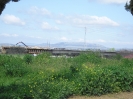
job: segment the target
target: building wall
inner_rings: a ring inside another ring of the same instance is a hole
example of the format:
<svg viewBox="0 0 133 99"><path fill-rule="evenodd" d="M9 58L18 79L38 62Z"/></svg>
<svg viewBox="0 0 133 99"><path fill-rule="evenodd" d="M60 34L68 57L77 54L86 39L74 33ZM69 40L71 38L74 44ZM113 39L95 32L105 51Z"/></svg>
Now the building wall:
<svg viewBox="0 0 133 99"><path fill-rule="evenodd" d="M3 50L3 53L8 54L26 54L27 52L26 48L22 47L5 47L1 50Z"/></svg>

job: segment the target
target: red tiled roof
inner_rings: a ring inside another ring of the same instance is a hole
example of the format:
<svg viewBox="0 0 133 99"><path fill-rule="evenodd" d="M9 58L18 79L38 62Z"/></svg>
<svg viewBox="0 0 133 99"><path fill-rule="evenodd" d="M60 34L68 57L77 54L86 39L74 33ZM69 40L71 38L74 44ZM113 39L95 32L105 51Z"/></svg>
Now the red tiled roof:
<svg viewBox="0 0 133 99"><path fill-rule="evenodd" d="M126 56L123 58L127 58L132 59L133 58L133 54L131 54Z"/></svg>

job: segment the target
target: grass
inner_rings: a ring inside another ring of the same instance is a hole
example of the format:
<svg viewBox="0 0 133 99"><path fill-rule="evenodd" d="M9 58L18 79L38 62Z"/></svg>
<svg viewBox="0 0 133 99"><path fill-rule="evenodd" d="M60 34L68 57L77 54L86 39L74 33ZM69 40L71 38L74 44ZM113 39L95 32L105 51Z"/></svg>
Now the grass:
<svg viewBox="0 0 133 99"><path fill-rule="evenodd" d="M133 89L133 60L130 60L121 58L117 58L107 59L99 57L98 53L90 52L88 53L81 53L81 55L72 58L60 57L50 57L50 53L43 53L35 57L32 56L27 54L22 56L18 55L0 55L0 71L1 69L0 76L0 98L5 99L11 99L15 98L26 99L65 99L73 95L99 96L105 94L124 91L122 92L128 91L132 91Z"/></svg>

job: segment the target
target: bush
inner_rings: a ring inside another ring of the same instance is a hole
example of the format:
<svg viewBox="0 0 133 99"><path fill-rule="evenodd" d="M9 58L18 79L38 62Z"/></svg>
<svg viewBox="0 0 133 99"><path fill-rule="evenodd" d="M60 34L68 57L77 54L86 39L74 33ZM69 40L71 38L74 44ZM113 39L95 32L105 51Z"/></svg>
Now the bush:
<svg viewBox="0 0 133 99"><path fill-rule="evenodd" d="M38 55L34 58L34 63L41 64L45 63L45 64L49 62L50 58L50 54L48 53L42 53Z"/></svg>
<svg viewBox="0 0 133 99"><path fill-rule="evenodd" d="M125 58L120 61L122 61L122 65L125 67L133 67L133 59L129 59Z"/></svg>
<svg viewBox="0 0 133 99"><path fill-rule="evenodd" d="M4 66L5 71L6 75L13 76L23 76L27 71L25 64L24 64L22 59L21 58L17 58L12 56L8 57L11 58L7 60L9 61L5 63Z"/></svg>
<svg viewBox="0 0 133 99"><path fill-rule="evenodd" d="M122 59L122 56L120 54L116 54L118 55L114 56L115 59L120 60Z"/></svg>
<svg viewBox="0 0 133 99"><path fill-rule="evenodd" d="M8 61L9 63L10 57L11 56L4 55L0 55L0 66L4 66L4 63L5 65Z"/></svg>
<svg viewBox="0 0 133 99"><path fill-rule="evenodd" d="M74 60L77 64L82 65L84 63L88 62L92 63L96 63L96 64L101 62L101 58L99 54L100 53L94 52L88 52L86 53L82 53L78 56L74 58Z"/></svg>
<svg viewBox="0 0 133 99"><path fill-rule="evenodd" d="M33 59L33 56L28 54L26 54L23 58L25 62L25 63L29 64L32 63Z"/></svg>
<svg viewBox="0 0 133 99"><path fill-rule="evenodd" d="M79 78L77 84L78 82L80 86L78 86L78 92L83 95L100 95L110 93L124 91L132 91L133 89L133 73L131 69L126 67L118 66L112 66L100 68L101 67L92 67L90 68L86 66L84 66L84 68L80 73L81 78Z"/></svg>
<svg viewBox="0 0 133 99"><path fill-rule="evenodd" d="M46 53L39 54L39 55L33 58L33 57L27 55L22 59L18 57L8 56L4 56L5 61L0 58L2 68L2 71L5 71L6 75L0 75L1 79L0 80L0 98L6 98L11 99L15 98L28 99L65 99L74 94L77 95L99 95L116 92L125 91L132 91L133 89L133 60L125 59L115 60L117 59L102 59L98 53L88 52L90 53L82 53L79 56L71 58L60 57L52 58L51 59L50 54ZM32 69L32 72L28 69L28 68ZM30 62L30 66L25 66L29 64ZM4 81L8 83L3 83Z"/></svg>

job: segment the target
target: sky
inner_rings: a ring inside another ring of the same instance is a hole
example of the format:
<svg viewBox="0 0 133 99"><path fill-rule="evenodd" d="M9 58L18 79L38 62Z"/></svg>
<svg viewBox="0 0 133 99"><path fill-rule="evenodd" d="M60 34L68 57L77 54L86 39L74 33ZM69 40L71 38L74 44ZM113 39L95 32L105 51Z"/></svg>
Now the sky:
<svg viewBox="0 0 133 99"><path fill-rule="evenodd" d="M26 44L37 44L48 43L52 44L60 42L81 42L95 44L99 44L109 48L120 48L133 49L133 17L130 12L127 12L124 7L125 3L129 1L127 0L21 0L18 2L11 2L7 4L5 9L0 17L0 43L10 43L15 44L21 41L25 43Z"/></svg>

